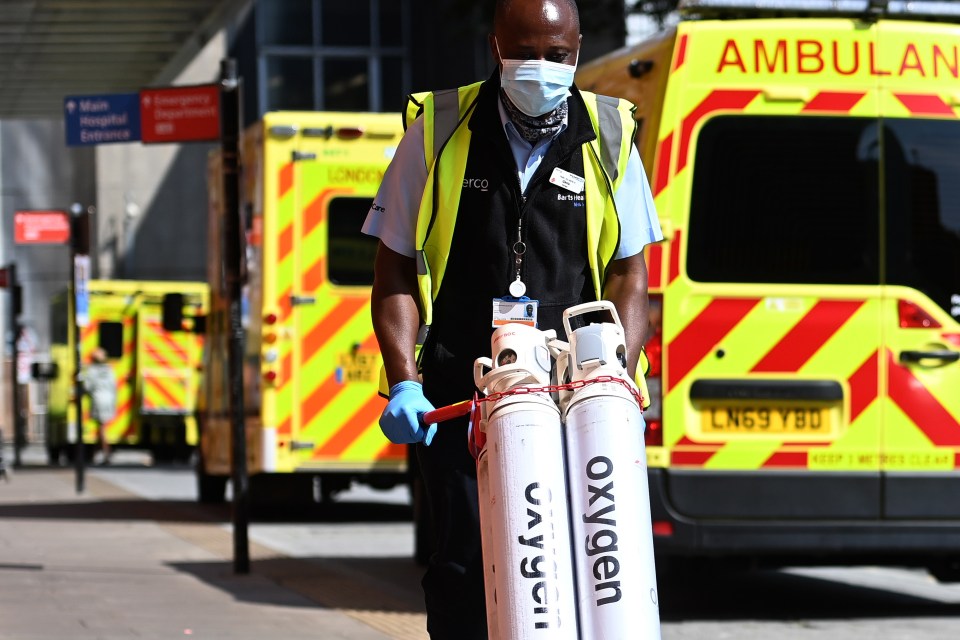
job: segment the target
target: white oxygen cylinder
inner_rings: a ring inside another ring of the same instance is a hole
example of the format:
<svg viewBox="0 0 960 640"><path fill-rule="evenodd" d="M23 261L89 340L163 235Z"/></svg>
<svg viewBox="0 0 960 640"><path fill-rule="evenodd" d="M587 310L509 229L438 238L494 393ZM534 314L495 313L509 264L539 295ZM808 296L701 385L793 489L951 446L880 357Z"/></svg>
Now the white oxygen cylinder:
<svg viewBox="0 0 960 640"><path fill-rule="evenodd" d="M660 626L642 411L631 389L637 389L626 370L626 347L623 329L613 304L605 300L578 305L565 310L563 319L569 345L564 375L572 384L606 375L625 381L627 387L617 382L596 382L563 393L560 400L564 416L573 545L577 575L577 589L581 638L592 640L660 640ZM607 312L613 320L572 329L571 319L596 311Z"/></svg>
<svg viewBox="0 0 960 640"><path fill-rule="evenodd" d="M573 564L571 555L562 430L559 410L547 391L506 395L498 400L481 403L480 439L485 440L478 456L478 486L489 638L500 640L524 640L542 638L553 640L578 640L578 634ZM492 359L479 358L474 365L475 385L488 396L519 387L542 387L550 384L552 364L547 342L555 338L555 331L541 331L522 324L506 324L495 331L491 339Z"/></svg>
<svg viewBox="0 0 960 640"><path fill-rule="evenodd" d="M498 625L498 613L496 603L496 594L492 540L493 532L489 507L490 494L489 487L489 459L487 455L487 450L484 446L477 455L477 480L479 507L479 517L481 533L481 548L484 567L484 584L488 640L500 640ZM473 428L479 428L478 424Z"/></svg>

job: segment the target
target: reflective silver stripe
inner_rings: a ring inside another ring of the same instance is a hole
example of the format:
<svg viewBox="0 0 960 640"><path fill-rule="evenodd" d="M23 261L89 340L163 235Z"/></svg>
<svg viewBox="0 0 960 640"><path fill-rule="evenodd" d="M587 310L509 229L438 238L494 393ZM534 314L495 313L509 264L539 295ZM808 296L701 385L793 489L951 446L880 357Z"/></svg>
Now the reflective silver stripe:
<svg viewBox="0 0 960 640"><path fill-rule="evenodd" d="M443 145L454 132L459 121L459 91L455 89L434 92L434 123L433 158L437 158Z"/></svg>
<svg viewBox="0 0 960 640"><path fill-rule="evenodd" d="M425 251L421 249L417 251L415 256L417 273L419 276L423 276L427 275L427 270L426 265L427 261Z"/></svg>
<svg viewBox="0 0 960 640"><path fill-rule="evenodd" d="M618 175L618 165L622 136L622 126L620 116L617 107L619 103L619 99L597 94L596 98L600 136L601 160L607 172L611 182L616 182Z"/></svg>

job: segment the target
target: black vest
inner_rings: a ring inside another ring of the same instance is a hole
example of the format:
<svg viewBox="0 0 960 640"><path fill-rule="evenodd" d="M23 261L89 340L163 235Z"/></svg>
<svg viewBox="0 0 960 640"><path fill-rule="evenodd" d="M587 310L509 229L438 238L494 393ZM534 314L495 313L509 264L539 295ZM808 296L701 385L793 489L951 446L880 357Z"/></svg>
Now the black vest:
<svg viewBox="0 0 960 640"><path fill-rule="evenodd" d="M595 299L586 252L586 211L584 193L576 194L548 182L555 167L583 177L582 144L596 138L584 103L575 88L568 100L568 126L554 141L522 195L517 170L498 112L499 75L495 75L482 86L470 122L471 140L458 214L446 270L433 309L433 323L423 351L422 364L425 391L436 407L472 397L474 389L472 374L474 359L490 355L492 299L509 295L508 286L517 277L513 247L517 237L518 220L522 219L522 238L526 246L520 274L528 297L539 301L538 329L554 329L563 340L562 311L573 305Z"/></svg>

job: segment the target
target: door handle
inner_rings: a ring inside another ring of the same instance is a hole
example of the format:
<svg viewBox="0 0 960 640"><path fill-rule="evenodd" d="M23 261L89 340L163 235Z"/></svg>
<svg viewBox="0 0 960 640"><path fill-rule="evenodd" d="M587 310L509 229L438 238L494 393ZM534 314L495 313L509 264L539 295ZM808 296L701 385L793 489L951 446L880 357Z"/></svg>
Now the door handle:
<svg viewBox="0 0 960 640"><path fill-rule="evenodd" d="M939 360L945 363L955 362L960 360L960 352L948 350L922 351L907 350L900 353L900 358L901 362L910 363L918 363L924 360L931 360L929 359Z"/></svg>
<svg viewBox="0 0 960 640"><path fill-rule="evenodd" d="M289 297L290 302L292 306L315 304L316 302L316 296L311 296L291 294Z"/></svg>

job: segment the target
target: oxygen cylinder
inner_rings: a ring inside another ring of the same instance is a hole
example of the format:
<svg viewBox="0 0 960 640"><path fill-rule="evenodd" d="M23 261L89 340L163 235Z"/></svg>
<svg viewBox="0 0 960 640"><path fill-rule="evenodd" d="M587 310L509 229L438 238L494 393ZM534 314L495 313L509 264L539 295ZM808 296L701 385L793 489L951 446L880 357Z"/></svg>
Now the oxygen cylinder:
<svg viewBox="0 0 960 640"><path fill-rule="evenodd" d="M481 404L480 439L485 440L478 456L478 478L482 543L488 613L489 637L501 640L522 640L548 637L552 640L578 640L575 587L570 541L562 433L559 410L548 392L527 392L507 395ZM475 386L489 396L523 387L540 387L549 384L552 366L547 342L556 337L553 331L542 332L526 325L508 324L496 330L491 339L492 359L479 358L474 365Z"/></svg>
<svg viewBox="0 0 960 640"><path fill-rule="evenodd" d="M564 374L575 388L561 397L564 418L572 533L581 637L589 640L660 639L660 627L645 448L643 436L644 423L634 391L636 387L626 371L626 349L623 329L612 302L602 301L575 306L564 311L564 325L570 345ZM571 319L596 311L608 312L613 321L571 329ZM577 382L593 380L604 375L619 380L576 386Z"/></svg>
<svg viewBox="0 0 960 640"><path fill-rule="evenodd" d="M481 536L481 548L484 567L484 583L488 636L488 640L500 640L498 625L498 613L496 605L496 594L492 540L493 532L491 518L488 505L490 497L489 484L489 461L486 448L482 448L477 457L477 479Z"/></svg>

